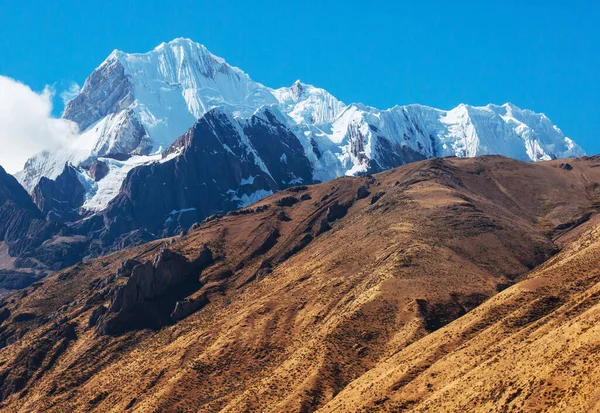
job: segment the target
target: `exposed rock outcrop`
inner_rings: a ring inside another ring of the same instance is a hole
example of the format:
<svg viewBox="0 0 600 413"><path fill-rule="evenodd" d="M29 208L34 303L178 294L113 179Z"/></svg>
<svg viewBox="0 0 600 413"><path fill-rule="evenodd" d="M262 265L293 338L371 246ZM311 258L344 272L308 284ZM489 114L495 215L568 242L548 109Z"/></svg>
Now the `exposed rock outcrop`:
<svg viewBox="0 0 600 413"><path fill-rule="evenodd" d="M171 319L175 321L178 321L183 319L200 309L208 303L208 299L205 294L201 294L199 297L191 298L187 298L183 300L176 302L175 307L173 311L170 315Z"/></svg>
<svg viewBox="0 0 600 413"><path fill-rule="evenodd" d="M342 204L337 201L331 205L328 209L326 214L326 218L328 222L332 222L338 220L346 215L351 204L346 203Z"/></svg>
<svg viewBox="0 0 600 413"><path fill-rule="evenodd" d="M200 289L199 273L213 262L212 253L208 247L204 246L195 261L189 261L184 257L164 247L153 261L147 261L134 267L128 280L115 291L106 315L100 321L98 325L100 332L106 334L116 334L131 329L149 327L157 327L166 323L180 296L186 297L190 292Z"/></svg>
<svg viewBox="0 0 600 413"><path fill-rule="evenodd" d="M363 199L369 196L370 194L366 186L362 185L364 186L359 187L356 197L357 200Z"/></svg>
<svg viewBox="0 0 600 413"><path fill-rule="evenodd" d="M88 327L92 327L96 326L97 323L101 316L105 314L107 310L107 308L103 305L99 305L92 313L88 321Z"/></svg>
<svg viewBox="0 0 600 413"><path fill-rule="evenodd" d="M277 206L288 207L289 207L299 202L298 198L297 198L293 196L285 196L277 201L276 204Z"/></svg>
<svg viewBox="0 0 600 413"><path fill-rule="evenodd" d="M52 212L57 213L64 221L77 219L79 217L75 211L84 203L85 188L80 181L76 170L73 166L66 164L61 174L54 180L42 177L34 189L32 195L33 200L40 210L45 214Z"/></svg>
<svg viewBox="0 0 600 413"><path fill-rule="evenodd" d="M122 185L121 193L111 202L103 214L106 227L102 236L105 244L109 244L123 234L136 229L143 228L151 233L169 236L188 228L194 223L221 212L234 210L253 200L289 186L298 181L312 183L312 174L310 165L297 138L269 111L260 112L244 123L233 118L230 113L220 109L213 109L206 114L165 152L165 157L177 152L181 155L163 162L138 167L131 171Z"/></svg>
<svg viewBox="0 0 600 413"><path fill-rule="evenodd" d="M108 166L105 162L99 160L95 160L90 166L88 170L90 175L94 181L98 182L99 181L107 175L109 171L109 167Z"/></svg>
<svg viewBox="0 0 600 413"><path fill-rule="evenodd" d="M120 265L117 272L117 275L121 277L127 277L131 275L133 269L137 266L141 264L142 263L134 259L125 259Z"/></svg>

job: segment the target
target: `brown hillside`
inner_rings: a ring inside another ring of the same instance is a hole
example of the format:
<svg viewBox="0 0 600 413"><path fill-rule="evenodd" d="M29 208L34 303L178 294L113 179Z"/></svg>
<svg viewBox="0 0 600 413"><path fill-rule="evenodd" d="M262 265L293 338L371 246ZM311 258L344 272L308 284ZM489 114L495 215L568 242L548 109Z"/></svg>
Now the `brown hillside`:
<svg viewBox="0 0 600 413"><path fill-rule="evenodd" d="M600 219L594 218L560 254L534 271L524 280L497 295L470 313L381 361L371 370L349 385L319 412L390 411L504 412L508 411L555 412L600 412L600 389L597 384L600 379Z"/></svg>
<svg viewBox="0 0 600 413"><path fill-rule="evenodd" d="M0 396L3 411L270 412L429 410L484 411L506 407L554 407L593 408L598 338L588 313L596 307L593 297L596 208L600 199L600 160L596 158L528 164L496 156L471 159L435 159L408 165L370 177L340 179L315 186L292 188L226 217L210 219L183 237L153 243L74 266L5 299L0 310ZM149 263L132 268L118 268L126 258ZM587 354L573 353L585 347Z"/></svg>

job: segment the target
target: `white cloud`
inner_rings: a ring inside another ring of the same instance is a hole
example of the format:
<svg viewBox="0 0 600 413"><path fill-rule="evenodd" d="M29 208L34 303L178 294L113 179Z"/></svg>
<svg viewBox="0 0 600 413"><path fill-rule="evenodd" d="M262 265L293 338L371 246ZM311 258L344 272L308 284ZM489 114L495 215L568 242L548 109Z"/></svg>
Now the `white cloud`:
<svg viewBox="0 0 600 413"><path fill-rule="evenodd" d="M60 95L60 96L63 101L65 105L79 94L81 88L76 82L72 82L68 89L63 91Z"/></svg>
<svg viewBox="0 0 600 413"><path fill-rule="evenodd" d="M73 122L63 119L52 117L52 104L53 90L47 86L42 93L36 93L28 86L13 79L0 75L0 165L9 172L14 173L21 170L26 160L33 155L44 150L54 150L77 137L78 131L77 125Z"/></svg>

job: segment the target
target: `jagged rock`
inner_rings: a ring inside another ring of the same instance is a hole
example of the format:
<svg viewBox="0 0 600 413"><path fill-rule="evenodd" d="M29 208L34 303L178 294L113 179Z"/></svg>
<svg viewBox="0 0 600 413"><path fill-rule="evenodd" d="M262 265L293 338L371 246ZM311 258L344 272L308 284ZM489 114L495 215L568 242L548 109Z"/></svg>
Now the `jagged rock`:
<svg viewBox="0 0 600 413"><path fill-rule="evenodd" d="M95 292L92 296L86 299L84 305L86 306L84 307L88 307L95 303L104 298L103 294L100 292Z"/></svg>
<svg viewBox="0 0 600 413"><path fill-rule="evenodd" d="M356 198L358 200L363 199L369 196L370 194L370 193L365 185L358 187Z"/></svg>
<svg viewBox="0 0 600 413"><path fill-rule="evenodd" d="M187 298L181 301L177 301L174 309L170 316L173 321L178 321L183 319L195 312L199 310L207 304L208 304L208 300L205 294L201 294L199 297L193 298Z"/></svg>
<svg viewBox="0 0 600 413"><path fill-rule="evenodd" d="M30 321L36 319L38 316L36 314L28 312L23 312L25 313L21 313L14 316L12 321L15 322L21 322Z"/></svg>
<svg viewBox="0 0 600 413"><path fill-rule="evenodd" d="M96 121L105 116L111 113L117 113L126 108L132 103L133 99L132 91L133 87L131 80L128 77L123 66L120 62L115 61L102 66L93 72L87 80L85 86L81 91L76 98L67 103L64 113L64 117L77 123L80 129L84 130Z"/></svg>
<svg viewBox="0 0 600 413"><path fill-rule="evenodd" d="M104 162L99 160L95 160L91 165L88 170L89 173L93 180L97 182L104 178L108 173L109 169L108 165Z"/></svg>
<svg viewBox="0 0 600 413"><path fill-rule="evenodd" d="M115 238L140 228L164 237L175 235L183 228L188 228L194 223L218 211L231 211L241 207L241 197L275 192L300 179L304 182L312 182L311 166L297 137L267 108L261 109L252 117L241 122L228 111L222 108L214 108L206 113L184 134L165 151L164 156L180 154L172 159L166 159L162 162L142 165L131 170L123 182L119 193L102 212L105 224L104 239L107 244L113 244ZM245 177L252 177L251 182L239 183ZM231 214L251 213L250 209ZM288 163L279 161L284 154Z"/></svg>
<svg viewBox="0 0 600 413"><path fill-rule="evenodd" d="M133 156L129 154L121 152L111 152L103 156L105 158L114 159L122 162L127 160L131 158Z"/></svg>
<svg viewBox="0 0 600 413"><path fill-rule="evenodd" d="M118 269L117 274L118 276L123 277L128 277L131 275L133 268L141 264L142 263L138 261L133 259L127 259L122 262L121 263Z"/></svg>
<svg viewBox="0 0 600 413"><path fill-rule="evenodd" d="M167 248L163 248L153 261L148 261L133 268L131 275L126 284L121 287L117 291L109 309L112 314L122 310L129 311L141 304L146 300L159 296L166 291L169 287L177 284L189 275L189 262L183 257Z"/></svg>
<svg viewBox="0 0 600 413"><path fill-rule="evenodd" d="M88 327L90 328L96 326L97 323L101 316L105 314L107 309L104 305L101 305L94 310L93 310L88 321Z"/></svg>
<svg viewBox="0 0 600 413"><path fill-rule="evenodd" d="M297 198L293 196L285 196L277 201L276 204L277 206L286 207L290 207L295 204L299 202L298 198Z"/></svg>
<svg viewBox="0 0 600 413"><path fill-rule="evenodd" d="M171 313L163 314L164 309L169 305L163 301L176 300L177 292L184 293L187 287L199 289L199 273L213 262L212 252L205 244L196 259L190 262L184 257L164 247L153 261L148 261L133 268L131 275L125 284L119 287L115 291L106 316L98 326L101 333L108 334L114 334L133 328L141 327L148 323L162 323ZM174 302L170 308L174 308Z"/></svg>
<svg viewBox="0 0 600 413"><path fill-rule="evenodd" d="M214 214L205 218L202 222L202 223L206 223L219 219L223 217L221 214Z"/></svg>
<svg viewBox="0 0 600 413"><path fill-rule="evenodd" d="M79 179L77 170L69 164L66 164L61 174L54 180L42 177L33 190L32 195L33 200L40 210L45 214L51 211L58 213L63 218L73 219L77 217L77 213L72 212L84 204L85 188Z"/></svg>
<svg viewBox="0 0 600 413"><path fill-rule="evenodd" d="M7 173L0 166L0 242L4 241L8 246L8 252L11 257L17 257L15 264L23 268L37 265L36 260L18 256L22 253L36 251L42 243L57 233L61 227L61 223L46 221L44 215L36 206L29 195L13 176Z"/></svg>

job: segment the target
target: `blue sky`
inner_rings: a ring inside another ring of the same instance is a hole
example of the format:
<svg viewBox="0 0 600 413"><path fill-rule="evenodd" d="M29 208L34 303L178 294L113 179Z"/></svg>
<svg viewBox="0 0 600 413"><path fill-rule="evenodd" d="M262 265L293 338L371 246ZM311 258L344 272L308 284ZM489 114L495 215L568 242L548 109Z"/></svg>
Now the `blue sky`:
<svg viewBox="0 0 600 413"><path fill-rule="evenodd" d="M333 1L329 2L193 1L34 1L3 1L0 7L0 74L17 79L37 90L54 83L58 93L74 81L81 84L93 69L115 48L130 52L143 52L176 37L188 37L205 45L214 53L246 71L253 79L272 87L287 85L298 79L326 89L345 102L360 102L384 109L397 104L419 103L449 109L462 102L477 105L510 101L521 107L545 113L590 154L600 152L600 137L597 130L600 93L598 70L600 66L600 1L591 1L471 2ZM59 97L55 111L60 112Z"/></svg>

